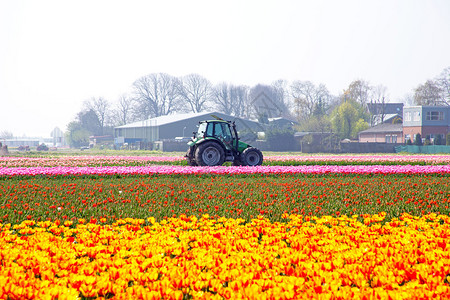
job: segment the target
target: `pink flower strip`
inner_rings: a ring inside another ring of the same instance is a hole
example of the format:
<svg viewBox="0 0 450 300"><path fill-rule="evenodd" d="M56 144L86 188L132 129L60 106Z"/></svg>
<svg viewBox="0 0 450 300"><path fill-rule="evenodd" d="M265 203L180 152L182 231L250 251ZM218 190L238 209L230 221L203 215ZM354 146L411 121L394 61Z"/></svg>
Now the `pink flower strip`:
<svg viewBox="0 0 450 300"><path fill-rule="evenodd" d="M450 173L450 165L395 165L391 166L385 165L375 165L365 166L361 165L341 166L326 165L324 166L269 166L247 167L229 167L225 166L211 167L166 166L139 166L133 167L116 166L106 167L34 167L0 168L0 176L25 176L48 175L52 176L59 175L138 175L163 174L207 174L209 173L216 174L313 174L337 173L342 174L419 174L442 173Z"/></svg>

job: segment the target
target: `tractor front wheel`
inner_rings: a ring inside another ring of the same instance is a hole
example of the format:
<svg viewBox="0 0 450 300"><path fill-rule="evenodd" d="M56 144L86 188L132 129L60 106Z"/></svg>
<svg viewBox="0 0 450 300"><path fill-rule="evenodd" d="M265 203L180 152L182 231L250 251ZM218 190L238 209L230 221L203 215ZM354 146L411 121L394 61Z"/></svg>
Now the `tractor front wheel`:
<svg viewBox="0 0 450 300"><path fill-rule="evenodd" d="M220 145L215 142L209 141L211 142L205 142L197 146L195 153L195 159L198 165L203 166L219 166L223 164L225 159L225 154L223 149Z"/></svg>
<svg viewBox="0 0 450 300"><path fill-rule="evenodd" d="M241 159L244 166L258 166L262 164L263 160L263 156L262 152L258 149L253 147L249 147L242 152Z"/></svg>

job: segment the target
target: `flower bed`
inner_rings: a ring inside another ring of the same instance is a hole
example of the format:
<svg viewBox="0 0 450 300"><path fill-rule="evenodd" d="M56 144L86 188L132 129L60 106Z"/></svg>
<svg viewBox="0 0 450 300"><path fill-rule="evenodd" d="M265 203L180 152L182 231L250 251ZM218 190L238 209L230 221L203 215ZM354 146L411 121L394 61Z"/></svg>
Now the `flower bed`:
<svg viewBox="0 0 450 300"><path fill-rule="evenodd" d="M187 165L184 156L52 156L48 157L0 157L0 167L12 168L17 167L91 167L114 166L133 166L162 165ZM264 160L264 165L283 165L287 166L296 165L450 165L450 155L285 155L281 156L275 155L265 155Z"/></svg>
<svg viewBox="0 0 450 300"><path fill-rule="evenodd" d="M157 299L236 299L240 298L255 299L365 298L426 299L450 297L450 246L447 241L450 236L450 217L432 214L418 218L407 215L384 224L379 223L385 218L383 213L365 217L363 223L348 217L330 217L314 218L310 223L294 215L285 223L272 222L261 217L246 223L239 219L212 219L207 216L200 218L182 216L158 223L151 219L124 219L108 225L85 223L82 219L76 225L71 222L60 223L27 221L13 226L9 224L0 226L0 254L2 265L0 272L0 298L22 299L63 298L108 298L129 299L134 298Z"/></svg>
<svg viewBox="0 0 450 300"><path fill-rule="evenodd" d="M450 166L445 159L409 158L396 166L390 156L378 159L379 165L367 165L375 158L341 157L335 160L323 156L311 165L314 160L294 157L282 162L281 158L267 157L268 164L292 163L298 166L267 165L258 167L194 167L180 166L184 160L173 157L172 166L167 158L119 157L79 157L51 159L23 160L0 159L0 299L46 299L51 298L110 299L238 299L365 298L426 299L450 297ZM349 165L339 165L346 160Z"/></svg>
<svg viewBox="0 0 450 300"><path fill-rule="evenodd" d="M379 164L386 165L403 165L407 164L422 165L430 164L435 165L446 165L450 164L450 155L395 155L387 154L385 155L309 155L304 156L293 155L273 156L265 157L266 160L272 164L281 164L285 165L296 164L321 164L332 165L336 164L347 165L374 165Z"/></svg>
<svg viewBox="0 0 450 300"><path fill-rule="evenodd" d="M295 213L307 216L369 214L375 214L383 211L387 213L387 221L405 212L418 216L432 212L446 214L450 213L450 176L446 173L377 173L373 170L367 173L227 173L223 174L203 173L209 168L197 168L177 167L181 170L194 170L203 172L186 174L172 173L173 169L168 167L169 174L156 173L126 174L115 172L108 175L92 173L50 173L56 176L45 176L38 172L33 176L14 175L0 177L0 221L16 223L29 219L40 220L52 219L70 220L107 217L109 224L119 218L145 218L152 216L159 220L183 214L200 216L205 213L231 218L243 218L248 221L259 215L264 215L274 221L280 221L283 213ZM241 168L212 168L223 171ZM260 168L244 168L252 172ZM442 166L427 166L433 168L442 168ZM426 166L414 166L421 169Z"/></svg>
<svg viewBox="0 0 450 300"><path fill-rule="evenodd" d="M361 165L342 166L328 165L320 166L268 166L246 167L229 167L225 166L209 167L168 166L156 166L134 167L115 166L111 167L32 167L0 168L0 176L28 176L45 175L49 176L70 175L138 175L161 174L220 174L224 175L243 174L321 174L329 173L348 174L420 174L443 173L450 173L450 165L373 165L369 166Z"/></svg>
<svg viewBox="0 0 450 300"><path fill-rule="evenodd" d="M140 166L150 164L180 164L184 159L183 157L175 156L55 156L53 157L0 157L0 167L8 168L23 167L88 167L111 166Z"/></svg>

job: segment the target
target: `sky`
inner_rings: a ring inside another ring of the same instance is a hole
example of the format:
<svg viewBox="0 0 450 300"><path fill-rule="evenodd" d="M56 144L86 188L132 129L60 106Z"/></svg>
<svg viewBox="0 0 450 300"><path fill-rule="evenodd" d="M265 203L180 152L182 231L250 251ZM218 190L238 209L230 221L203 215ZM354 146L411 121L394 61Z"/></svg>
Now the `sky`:
<svg viewBox="0 0 450 300"><path fill-rule="evenodd" d="M49 137L55 126L65 131L68 123L74 120L87 99L102 97L115 104L121 95L130 93L133 82L143 76L161 72L179 76L195 73L202 75L214 84L225 82L244 85L269 84L278 79L310 81L316 84L324 84L332 94L339 95L353 80L365 80L371 85L385 85L391 102L399 102L419 85L439 75L446 67L450 67L450 0L370 0L252 1L229 0L225 1L169 0L165 1L63 0L0 0L0 131L10 131L17 137Z"/></svg>

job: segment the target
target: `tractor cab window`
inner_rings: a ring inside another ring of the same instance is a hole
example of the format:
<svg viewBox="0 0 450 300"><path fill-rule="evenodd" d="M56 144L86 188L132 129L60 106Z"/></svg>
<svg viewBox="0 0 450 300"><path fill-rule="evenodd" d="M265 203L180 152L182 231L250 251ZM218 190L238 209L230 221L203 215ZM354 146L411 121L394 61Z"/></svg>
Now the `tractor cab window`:
<svg viewBox="0 0 450 300"><path fill-rule="evenodd" d="M212 126L208 126L208 123L204 122L206 123L200 123L197 134L198 137L211 136L213 135L213 130Z"/></svg>
<svg viewBox="0 0 450 300"><path fill-rule="evenodd" d="M206 132L205 136L214 136L213 128L213 124L209 123L208 123Z"/></svg>
<svg viewBox="0 0 450 300"><path fill-rule="evenodd" d="M222 128L224 135L224 137L227 142L231 142L232 140L232 134L230 129L228 125L229 124L222 123L221 126L222 124Z"/></svg>
<svg viewBox="0 0 450 300"><path fill-rule="evenodd" d="M232 141L232 137L230 129L227 123L215 123L215 133L214 131L215 136L223 142L227 149L229 149L233 146L231 145Z"/></svg>

